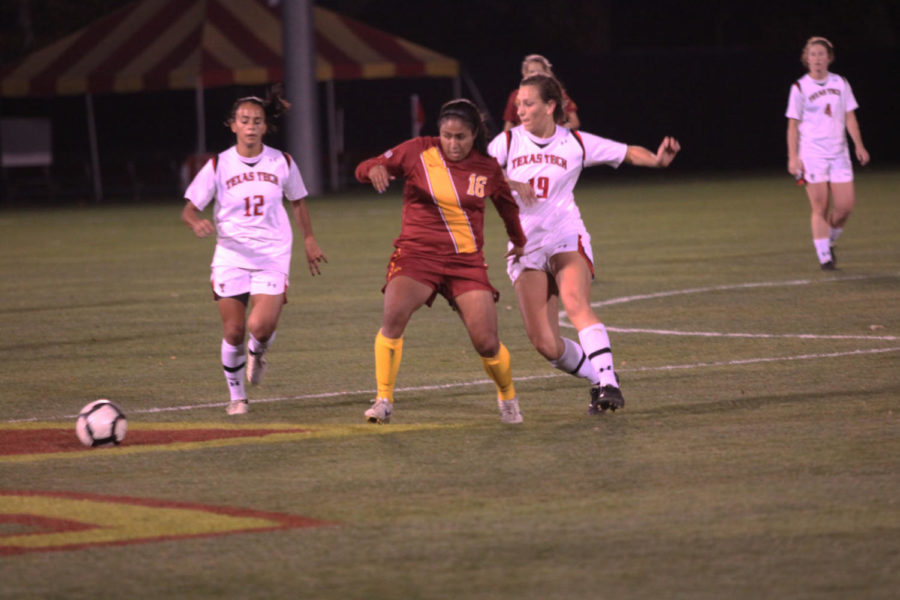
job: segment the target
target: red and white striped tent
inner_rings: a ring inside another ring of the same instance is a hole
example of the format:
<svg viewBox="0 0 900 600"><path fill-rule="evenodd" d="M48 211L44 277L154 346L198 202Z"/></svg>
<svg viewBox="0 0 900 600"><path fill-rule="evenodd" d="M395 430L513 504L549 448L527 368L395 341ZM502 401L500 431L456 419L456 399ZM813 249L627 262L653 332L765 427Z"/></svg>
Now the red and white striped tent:
<svg viewBox="0 0 900 600"><path fill-rule="evenodd" d="M283 80L281 5L263 0L139 0L32 54L17 64L0 68L0 95L8 97L68 95L88 93L158 91L234 85L264 84ZM416 77L458 77L459 62L424 47L373 28L323 8L313 6L316 55L316 77L318 81Z"/></svg>
<svg viewBox="0 0 900 600"><path fill-rule="evenodd" d="M11 65L0 67L0 97L45 97L86 94L90 130L94 130L91 94L197 89L198 151L205 150L203 88L235 85L260 85L284 80L282 3L269 0L137 0ZM460 65L456 60L409 41L392 35L320 7L312 6L315 41L315 77L320 82L407 77L453 78L455 92L459 90ZM328 104L329 123L333 122L333 104ZM99 180L99 168L95 159L95 180ZM336 159L336 151L332 153L332 173Z"/></svg>

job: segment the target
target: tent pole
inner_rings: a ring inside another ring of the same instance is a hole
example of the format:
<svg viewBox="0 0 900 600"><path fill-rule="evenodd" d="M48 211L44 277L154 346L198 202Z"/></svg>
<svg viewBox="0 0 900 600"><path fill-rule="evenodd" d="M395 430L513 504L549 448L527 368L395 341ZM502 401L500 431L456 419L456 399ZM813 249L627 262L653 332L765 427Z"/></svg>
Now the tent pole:
<svg viewBox="0 0 900 600"><path fill-rule="evenodd" d="M317 103L318 89L316 84L315 41L312 0L293 0L282 3L284 76L287 100L293 103L293 110L287 114L286 136L288 151L295 156L307 189L312 196L323 192Z"/></svg>
<svg viewBox="0 0 900 600"><path fill-rule="evenodd" d="M206 153L205 111L204 91L202 79L199 75L195 83L195 104L197 127L196 133L197 135L197 154L202 155Z"/></svg>
<svg viewBox="0 0 900 600"><path fill-rule="evenodd" d="M86 108L88 123L88 130L90 150L94 196L95 202L100 203L103 197L102 183L101 178L96 130L96 126L92 94L88 92L85 94Z"/></svg>
<svg viewBox="0 0 900 600"><path fill-rule="evenodd" d="M475 103L487 117L486 120L491 129L496 129L494 121L481 93L474 80L466 69L460 69L461 76L464 80L472 99ZM454 88L458 95L460 90L456 89L460 86L460 76L454 80L455 84Z"/></svg>
<svg viewBox="0 0 900 600"><path fill-rule="evenodd" d="M339 146L336 116L334 83L333 79L329 79L326 83L327 118L328 132L329 165L330 179L330 187L331 191L338 191L338 150Z"/></svg>

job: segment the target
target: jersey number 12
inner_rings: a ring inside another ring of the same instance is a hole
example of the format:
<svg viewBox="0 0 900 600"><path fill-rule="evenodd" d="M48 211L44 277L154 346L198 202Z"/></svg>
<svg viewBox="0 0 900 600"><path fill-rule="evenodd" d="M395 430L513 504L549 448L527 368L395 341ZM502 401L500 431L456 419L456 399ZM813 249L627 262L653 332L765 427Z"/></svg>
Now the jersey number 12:
<svg viewBox="0 0 900 600"><path fill-rule="evenodd" d="M252 197L244 197L245 207L245 216L249 217L252 216L262 216L263 214L262 208L265 198L261 195L257 195Z"/></svg>

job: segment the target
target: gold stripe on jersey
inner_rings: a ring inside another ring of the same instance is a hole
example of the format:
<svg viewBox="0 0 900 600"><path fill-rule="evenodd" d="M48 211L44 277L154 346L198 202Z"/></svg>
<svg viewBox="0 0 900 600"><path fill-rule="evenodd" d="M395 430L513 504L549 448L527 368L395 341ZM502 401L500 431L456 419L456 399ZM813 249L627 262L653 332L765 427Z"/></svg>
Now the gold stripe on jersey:
<svg viewBox="0 0 900 600"><path fill-rule="evenodd" d="M445 164L437 147L432 147L422 153L422 158L431 193L453 240L458 253L474 253L477 249L476 240L467 216L461 205L448 168Z"/></svg>

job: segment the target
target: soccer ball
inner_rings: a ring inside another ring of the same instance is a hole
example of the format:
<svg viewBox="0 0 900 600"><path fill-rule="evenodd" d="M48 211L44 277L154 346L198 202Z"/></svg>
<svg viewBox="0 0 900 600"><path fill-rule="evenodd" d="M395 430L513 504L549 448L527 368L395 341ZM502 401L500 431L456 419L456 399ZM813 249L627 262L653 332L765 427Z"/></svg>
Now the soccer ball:
<svg viewBox="0 0 900 600"><path fill-rule="evenodd" d="M76 421L76 434L81 443L89 447L100 447L120 444L125 437L127 429L127 420L125 415L119 407L107 399L99 399L88 404L81 410Z"/></svg>

